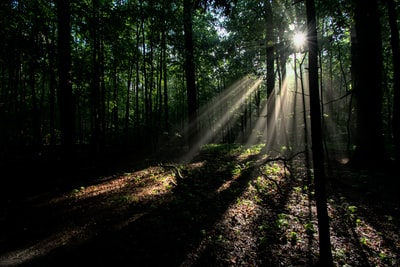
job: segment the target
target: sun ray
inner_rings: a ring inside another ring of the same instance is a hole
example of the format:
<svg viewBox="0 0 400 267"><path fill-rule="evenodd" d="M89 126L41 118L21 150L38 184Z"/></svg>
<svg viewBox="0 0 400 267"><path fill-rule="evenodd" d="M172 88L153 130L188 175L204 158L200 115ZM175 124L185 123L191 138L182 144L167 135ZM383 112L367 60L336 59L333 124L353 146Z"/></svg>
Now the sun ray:
<svg viewBox="0 0 400 267"><path fill-rule="evenodd" d="M265 152L270 153L295 153L304 150L304 130L305 124L302 116L295 115L304 113L302 102L302 98L297 96L301 95L299 82L294 72L294 68L289 64L287 64L287 74L285 78L282 82L279 90L274 90L270 95L267 101L264 102L260 115L258 116L251 133L246 142L246 145L251 145L259 143L265 143ZM307 102L305 107L308 107Z"/></svg>
<svg viewBox="0 0 400 267"><path fill-rule="evenodd" d="M233 124L237 118L235 118L235 114L247 98L258 88L263 79L245 76L226 89L212 100L211 103L204 106L200 109L197 121L195 123L199 125L199 137L195 144L185 156L184 154L184 160L190 160L196 154L199 147L211 141L220 141L221 137L218 137L225 128L231 124Z"/></svg>

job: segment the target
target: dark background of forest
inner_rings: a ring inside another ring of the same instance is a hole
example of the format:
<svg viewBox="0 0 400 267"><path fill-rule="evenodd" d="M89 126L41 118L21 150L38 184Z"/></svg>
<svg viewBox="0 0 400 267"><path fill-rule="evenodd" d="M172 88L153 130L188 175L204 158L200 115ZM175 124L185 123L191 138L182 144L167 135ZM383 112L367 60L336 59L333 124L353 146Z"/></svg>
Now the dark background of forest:
<svg viewBox="0 0 400 267"><path fill-rule="evenodd" d="M307 32L309 20L306 8L307 1L239 1L235 0L131 1L76 1L72 0L44 1L7 0L0 3L0 120L1 200L4 207L21 197L62 187L68 190L95 177L110 175L135 163L179 159L201 148L199 141L212 127L213 135L207 139L207 143L244 144L254 134L260 134L260 143L274 142L256 131L254 122L266 115L261 113L265 104L273 106L274 100L284 88L291 69L304 85L311 70L307 44L301 48L293 46L293 36L298 32ZM326 0L315 1L318 50L318 86L323 153L326 160L344 162L356 172L369 173L374 185L381 182L386 186L399 185L395 167L400 158L400 52L398 23L400 8L396 0ZM204 112L213 102L223 98L227 88L233 88L242 77L262 81L256 89L247 94L245 85L238 94L245 95L238 108L231 109L236 103L229 99L210 112ZM307 153L311 150L312 135L307 130L301 140L296 139L297 132L287 130L291 144L278 143L282 148L298 146ZM310 128L310 104L303 99L312 95L312 90L301 91L304 105L301 111L294 112L300 121L296 127ZM229 114L229 119L221 121L223 114Z"/></svg>
<svg viewBox="0 0 400 267"><path fill-rule="evenodd" d="M232 142L243 128L243 122L259 115L260 104L285 77L286 65L294 51L292 37L296 31L306 31L306 17L304 3L295 4L291 1L274 1L270 3L255 1L185 1L186 6L172 1L147 2L143 1L104 1L82 2L4 1L1 6L1 139L2 158L7 158L25 150L37 155L64 146L63 151L83 149L97 154L109 147L122 148L126 150L155 151L168 140L180 138L182 145L187 145L192 134L187 126L199 109L239 78L252 73L266 79L250 99L245 111L241 110L234 116L241 117L230 124L217 141ZM397 139L396 70L398 53L396 4L391 1L385 1L367 8L362 5L357 9L356 1L317 1L321 87L324 106L331 105L328 117L334 121L337 135L348 135L348 152L363 161L394 158ZM197 121L196 131L206 125L204 121Z"/></svg>

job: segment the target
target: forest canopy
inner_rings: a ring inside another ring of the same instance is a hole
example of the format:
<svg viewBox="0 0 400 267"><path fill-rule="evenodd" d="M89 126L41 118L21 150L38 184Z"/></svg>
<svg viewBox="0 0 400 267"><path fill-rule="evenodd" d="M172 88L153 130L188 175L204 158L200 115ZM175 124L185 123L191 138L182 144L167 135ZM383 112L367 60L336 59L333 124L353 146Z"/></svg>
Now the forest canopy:
<svg viewBox="0 0 400 267"><path fill-rule="evenodd" d="M1 148L4 155L16 148L29 147L37 151L61 145L65 147L87 146L96 153L108 147L138 148L153 151L171 143L169 148L199 145L209 142L267 143L270 150L289 149L296 152L304 146L309 115L308 91L307 32L305 1L280 0L266 1L143 1L41 1L10 0L1 2L0 100ZM318 44L318 69L323 127L326 148L364 161L370 158L393 159L399 146L398 127L398 95L396 73L398 46L397 11L393 1L368 1L375 4L367 5L360 1L316 1ZM369 29L379 35L368 34Z"/></svg>
<svg viewBox="0 0 400 267"><path fill-rule="evenodd" d="M106 259L116 264L115 260L157 262L166 257L176 263L215 260L236 265L241 257L242 266L277 266L317 262L318 266L364 262L363 266L396 263L398 253L398 195L396 190L399 184L394 163L400 162L400 81L399 4L394 0L120 0L116 1L94 0L7 0L0 3L0 166L5 176L0 181L0 228L0 249L8 252L0 257L0 265L58 260L62 253L70 263L84 251L84 257L95 262ZM174 244L178 245L179 257L173 257ZM228 253L230 245L237 251ZM99 253L99 246L108 253Z"/></svg>

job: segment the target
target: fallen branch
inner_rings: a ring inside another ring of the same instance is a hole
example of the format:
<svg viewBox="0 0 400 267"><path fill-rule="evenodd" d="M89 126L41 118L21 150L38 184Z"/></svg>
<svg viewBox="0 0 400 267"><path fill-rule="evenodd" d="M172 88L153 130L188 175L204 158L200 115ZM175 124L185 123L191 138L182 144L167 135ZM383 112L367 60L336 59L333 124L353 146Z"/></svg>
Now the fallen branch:
<svg viewBox="0 0 400 267"><path fill-rule="evenodd" d="M173 169L176 174L179 178L184 179L184 175L183 177L182 172L186 173L187 171L177 166L173 165L169 165L159 164L160 167L164 168L168 168Z"/></svg>
<svg viewBox="0 0 400 267"><path fill-rule="evenodd" d="M288 161L289 162L299 155L305 153L305 151L301 151L294 154L288 158L280 157L272 158L268 158L259 165L263 165L270 162L278 161L282 161L284 165L284 168L288 170L290 174L290 177L293 178L293 175L291 170L288 165Z"/></svg>
<svg viewBox="0 0 400 267"><path fill-rule="evenodd" d="M293 174L289 166L288 167L288 162L289 162L299 155L305 153L305 151L300 151L287 158L281 157L272 158L268 158L259 164L258 169L259 172L261 176L267 179L272 181L277 187L278 190L280 194L282 194L282 190L277 180L274 179L263 173L263 172L261 169L262 166L270 162L281 161L283 162L284 166L284 174L286 178L286 169L289 173L291 178L293 179Z"/></svg>
<svg viewBox="0 0 400 267"><path fill-rule="evenodd" d="M260 164L262 164L275 161L279 161L288 162L295 158L296 157L301 154L304 154L305 152L306 151L301 151L299 152L298 152L294 154L288 158L281 157L273 158L268 158L262 163Z"/></svg>

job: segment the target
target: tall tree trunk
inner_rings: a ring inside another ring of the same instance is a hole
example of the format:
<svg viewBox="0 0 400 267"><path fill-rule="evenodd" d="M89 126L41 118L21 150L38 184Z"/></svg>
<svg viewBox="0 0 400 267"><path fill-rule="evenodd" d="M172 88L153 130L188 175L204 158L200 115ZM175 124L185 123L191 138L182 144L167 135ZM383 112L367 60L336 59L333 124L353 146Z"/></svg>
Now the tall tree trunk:
<svg viewBox="0 0 400 267"><path fill-rule="evenodd" d="M32 103L32 126L33 144L34 148L39 150L41 145L41 132L40 130L41 126L40 119L40 115L41 107L39 107L36 90L36 86L34 62L34 58L32 58L30 69L29 80L30 87L31 91Z"/></svg>
<svg viewBox="0 0 400 267"><path fill-rule="evenodd" d="M319 240L319 248L320 252L319 257L319 265L324 267L333 266L333 261L331 249L329 223L329 219L327 211L326 194L326 181L324 166L324 158L322 136L320 101L318 77L318 49L316 23L315 6L314 0L306 0L308 37L307 35L309 55L309 79L310 101L312 147L314 175L315 195L317 209Z"/></svg>
<svg viewBox="0 0 400 267"><path fill-rule="evenodd" d="M54 69L56 68L55 63L54 40L55 40L54 36L46 36L46 42L48 49L48 55L49 61L48 65L49 79L49 91L48 96L49 112L48 117L49 121L49 125L50 139L45 141L51 146L55 146L57 141L55 129L56 129L55 107L56 97L56 75ZM54 34L56 31L51 32Z"/></svg>
<svg viewBox="0 0 400 267"><path fill-rule="evenodd" d="M118 64L116 60L114 60L113 63L113 87L112 100L114 104L112 108L112 115L111 119L113 127L113 136L114 142L118 143L119 129L119 111L117 103L118 103L118 94L119 92L118 87L119 83L118 74ZM131 73L131 63L129 63L129 70ZM128 90L129 92L129 87Z"/></svg>
<svg viewBox="0 0 400 267"><path fill-rule="evenodd" d="M69 0L60 0L57 7L58 21L58 53L59 65L58 69L59 75L59 96L60 120L61 140L61 144L66 155L67 159L72 156L75 137L74 109L71 76L72 65L71 52L71 46L70 41L71 37L70 12L70 5Z"/></svg>
<svg viewBox="0 0 400 267"><path fill-rule="evenodd" d="M49 142L50 146L54 146L57 144L56 131L55 132L56 126L55 106L56 98L56 76L53 70L50 70L50 74L49 95L49 120L50 134L50 138ZM51 68L53 66L51 58L49 64Z"/></svg>
<svg viewBox="0 0 400 267"><path fill-rule="evenodd" d="M393 136L395 147L395 157L397 162L400 163L400 52L399 35L399 31L397 23L397 17L394 0L386 0L388 11L390 28L391 36L391 44L393 60L394 83L393 88L394 93L393 106L393 115L392 128Z"/></svg>
<svg viewBox="0 0 400 267"><path fill-rule="evenodd" d="M275 47L274 24L273 13L271 0L264 1L265 9L265 14L264 12L266 27L266 75L267 103L267 124L265 132L268 147L271 143L276 141L270 138L276 135L279 128L273 126L276 120L277 113L275 109L276 104L275 85L275 71L274 67L275 53ZM275 133L274 133L269 129L274 129Z"/></svg>
<svg viewBox="0 0 400 267"><path fill-rule="evenodd" d="M140 96L139 92L140 80L140 53L136 51L135 56L135 73L136 71L135 78L135 106L134 110L135 116L136 131L139 130L140 124L140 117L141 117L140 113L141 111L139 98ZM140 32L143 27L141 25L145 22L141 18L140 27L138 23L138 25L136 29L136 50L139 51L140 49L140 36L141 32ZM138 132L136 132L137 137L138 136Z"/></svg>
<svg viewBox="0 0 400 267"><path fill-rule="evenodd" d="M275 52L274 24L273 17L272 4L270 0L266 0L265 3L265 11L266 33L266 59L267 81L267 97L269 98L274 89L275 85L275 72L274 68Z"/></svg>
<svg viewBox="0 0 400 267"><path fill-rule="evenodd" d="M131 97L130 94L132 84L133 64L133 60L130 60L129 64L128 77L127 84L127 88L125 102L125 112L124 131L124 145L128 145L129 135L130 113L130 111L131 107L130 102Z"/></svg>
<svg viewBox="0 0 400 267"><path fill-rule="evenodd" d="M163 58L163 68L164 76L163 74L164 82L163 94L164 104L164 130L169 133L169 117L168 98L168 85L167 66L167 59L166 40L166 30L164 30L162 34L162 42L161 42Z"/></svg>
<svg viewBox="0 0 400 267"><path fill-rule="evenodd" d="M188 121L188 138L189 146L191 149L195 145L195 141L197 133L197 97L195 79L194 51L193 38L192 18L193 14L193 4L192 0L184 0L184 23L185 49L185 64L186 84L187 94L188 116L189 120Z"/></svg>
<svg viewBox="0 0 400 267"><path fill-rule="evenodd" d="M388 160L386 151L384 145L383 131L382 100L383 96L382 89L382 72L383 68L382 57L382 46L379 13L377 0L355 0L355 18L356 40L354 52L354 92L356 97L357 119L357 126L356 147L352 159L353 164L356 166L369 168L375 166L379 166Z"/></svg>
<svg viewBox="0 0 400 267"><path fill-rule="evenodd" d="M91 35L93 44L92 51L93 76L92 79L92 119L93 123L92 136L92 147L95 154L99 153L103 151L105 145L104 134L105 125L104 124L104 92L102 84L102 42L101 33L99 29L99 25L101 24L99 10L99 0L94 0L92 8L93 23L91 26Z"/></svg>
<svg viewBox="0 0 400 267"><path fill-rule="evenodd" d="M142 43L141 42L142 48L143 57L142 62L143 62L142 71L143 86L144 92L144 124L145 130L148 130L149 125L150 111L150 102L149 95L150 97L149 90L150 86L149 85L149 81L147 69L147 65L146 63L151 59L147 57L146 40L146 31L144 23L142 23L141 35ZM150 142L150 137L149 135L145 135L146 142Z"/></svg>

